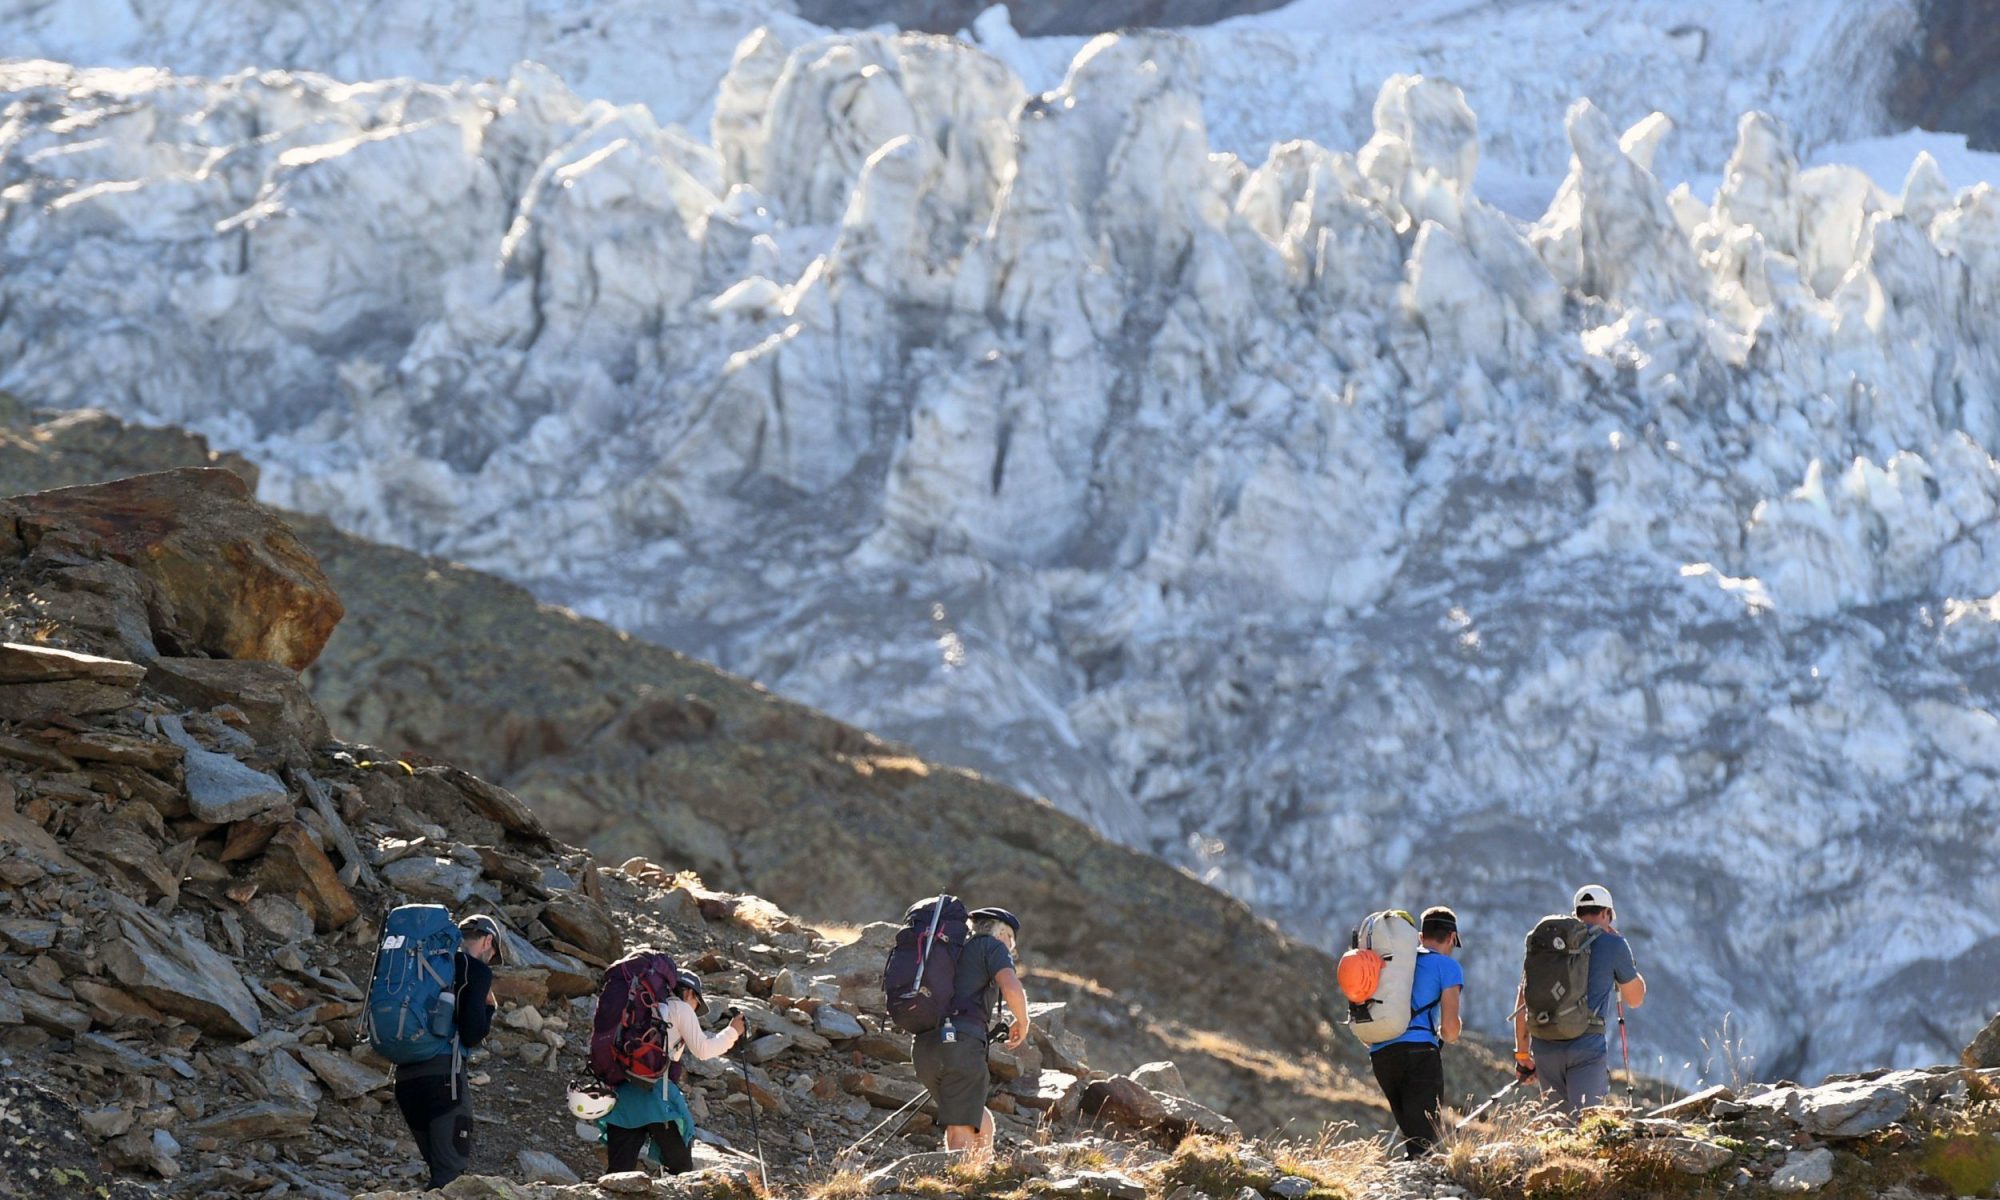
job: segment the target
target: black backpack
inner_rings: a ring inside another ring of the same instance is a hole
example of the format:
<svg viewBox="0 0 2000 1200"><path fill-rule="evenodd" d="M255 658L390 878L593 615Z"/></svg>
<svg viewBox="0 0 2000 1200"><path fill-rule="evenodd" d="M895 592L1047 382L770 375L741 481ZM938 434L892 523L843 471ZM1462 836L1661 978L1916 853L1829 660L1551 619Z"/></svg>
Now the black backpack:
<svg viewBox="0 0 2000 1200"><path fill-rule="evenodd" d="M1559 914L1543 918L1526 937L1523 973L1524 1004L1532 1037L1548 1042L1569 1041L1603 1029L1603 1018L1588 1007L1587 998L1591 947L1603 931L1571 915Z"/></svg>
<svg viewBox="0 0 2000 1200"><path fill-rule="evenodd" d="M957 966L971 929L968 911L960 899L946 894L914 904L905 914L904 924L886 960L883 976L886 1009L892 1021L907 1033L920 1034L938 1029L958 1013L961 1006L956 990Z"/></svg>

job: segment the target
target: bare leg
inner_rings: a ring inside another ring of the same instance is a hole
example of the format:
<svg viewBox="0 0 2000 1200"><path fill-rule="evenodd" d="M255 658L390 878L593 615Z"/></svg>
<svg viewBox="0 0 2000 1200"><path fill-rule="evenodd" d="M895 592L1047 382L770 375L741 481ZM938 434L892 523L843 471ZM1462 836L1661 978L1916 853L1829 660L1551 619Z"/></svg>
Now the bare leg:
<svg viewBox="0 0 2000 1200"><path fill-rule="evenodd" d="M992 1159L995 1130L994 1118L990 1110L983 1110L980 1125L976 1128L969 1126L948 1126L945 1131L945 1146L948 1151L964 1153L967 1163L982 1165Z"/></svg>
<svg viewBox="0 0 2000 1200"><path fill-rule="evenodd" d="M982 1110L982 1117L977 1136L977 1141L971 1157L972 1161L983 1163L991 1161L993 1154L996 1129L994 1117L990 1109Z"/></svg>

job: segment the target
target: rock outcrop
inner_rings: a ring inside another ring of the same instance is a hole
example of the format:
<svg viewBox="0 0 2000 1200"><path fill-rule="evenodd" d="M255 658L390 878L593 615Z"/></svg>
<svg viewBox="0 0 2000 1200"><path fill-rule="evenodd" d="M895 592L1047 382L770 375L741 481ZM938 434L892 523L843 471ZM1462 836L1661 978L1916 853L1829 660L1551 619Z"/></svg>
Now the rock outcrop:
<svg viewBox="0 0 2000 1200"><path fill-rule="evenodd" d="M218 468L193 468L0 499L0 554L23 558L23 570L48 576L43 586L89 599L87 613L77 604L63 610L67 619L115 636L130 655L146 663L165 654L204 654L219 658L261 660L299 671L313 663L343 612L339 601L310 553L281 519L248 501L248 489L240 476Z"/></svg>
<svg viewBox="0 0 2000 1200"><path fill-rule="evenodd" d="M1963 1056L1964 1065L1977 1068L2000 1068L2000 1013L1996 1015L1966 1047Z"/></svg>

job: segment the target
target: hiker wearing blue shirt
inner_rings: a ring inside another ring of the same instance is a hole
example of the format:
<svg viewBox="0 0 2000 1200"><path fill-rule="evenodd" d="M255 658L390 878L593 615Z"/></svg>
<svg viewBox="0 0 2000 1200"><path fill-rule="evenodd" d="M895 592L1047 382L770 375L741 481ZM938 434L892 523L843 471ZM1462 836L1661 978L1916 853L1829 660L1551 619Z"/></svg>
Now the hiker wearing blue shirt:
<svg viewBox="0 0 2000 1200"><path fill-rule="evenodd" d="M1629 942L1613 928L1615 913L1610 892L1602 884L1580 887L1573 900L1573 916L1586 927L1589 938L1585 1003L1588 1028L1577 1037L1556 1040L1530 1035L1529 982L1525 971L1514 1020L1517 1073L1522 1081L1538 1080L1544 1095L1572 1115L1605 1101L1611 1091L1606 1028L1612 1020L1617 1001L1632 1010L1643 1005L1648 986L1637 970Z"/></svg>
<svg viewBox="0 0 2000 1200"><path fill-rule="evenodd" d="M1409 1029L1398 1037L1368 1046L1372 1068L1402 1135L1407 1156L1417 1158L1431 1152L1438 1140L1443 1088L1441 1042L1456 1043L1461 1033L1460 999L1464 981L1463 968L1450 956L1462 943L1454 910L1438 905L1423 911L1420 922L1420 944L1411 995L1411 1019Z"/></svg>

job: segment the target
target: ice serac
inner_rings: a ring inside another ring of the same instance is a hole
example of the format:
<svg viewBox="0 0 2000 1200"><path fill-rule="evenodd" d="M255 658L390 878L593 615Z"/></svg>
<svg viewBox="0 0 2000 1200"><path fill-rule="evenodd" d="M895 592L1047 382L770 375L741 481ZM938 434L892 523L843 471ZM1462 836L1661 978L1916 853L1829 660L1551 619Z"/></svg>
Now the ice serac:
<svg viewBox="0 0 2000 1200"><path fill-rule="evenodd" d="M1182 862L1323 942L1383 903L1475 905L1501 945L1590 875L1617 887L1657 993L1634 1035L1684 1061L1730 1012L1774 1075L1954 1054L1988 1013L1958 982L2000 970L2000 945L1903 928L1937 896L1997 917L2000 630L2000 410L2000 201L1919 161L1897 196L1842 167L1802 167L1790 119L1752 113L1730 143L1713 122L1649 115L1621 133L1606 113L1648 109L1578 100L1563 123L1569 172L1547 212L1523 225L1481 194L1497 157L1469 91L1435 74L1389 79L1362 134L1336 148L1290 140L1246 161L1215 149L1199 94L1218 66L1180 35L1106 36L1085 44L1046 92L968 45L922 36L814 36L788 25L744 41L719 87L707 144L638 107L584 101L539 67L484 84L336 83L314 75L106 75L42 63L1 66L0 386L46 401L183 424L259 456L265 498L329 515L356 532L451 556L1040 794L1119 838ZM1474 1023L1503 1026L1513 970L1502 953L1469 961ZM1664 186L1688 155L1729 167L1717 196ZM463 864L412 861L407 871L454 895ZM1936 1027L1891 1029L1876 1015L1917 1004ZM1823 997L1810 1022L1786 997Z"/></svg>

